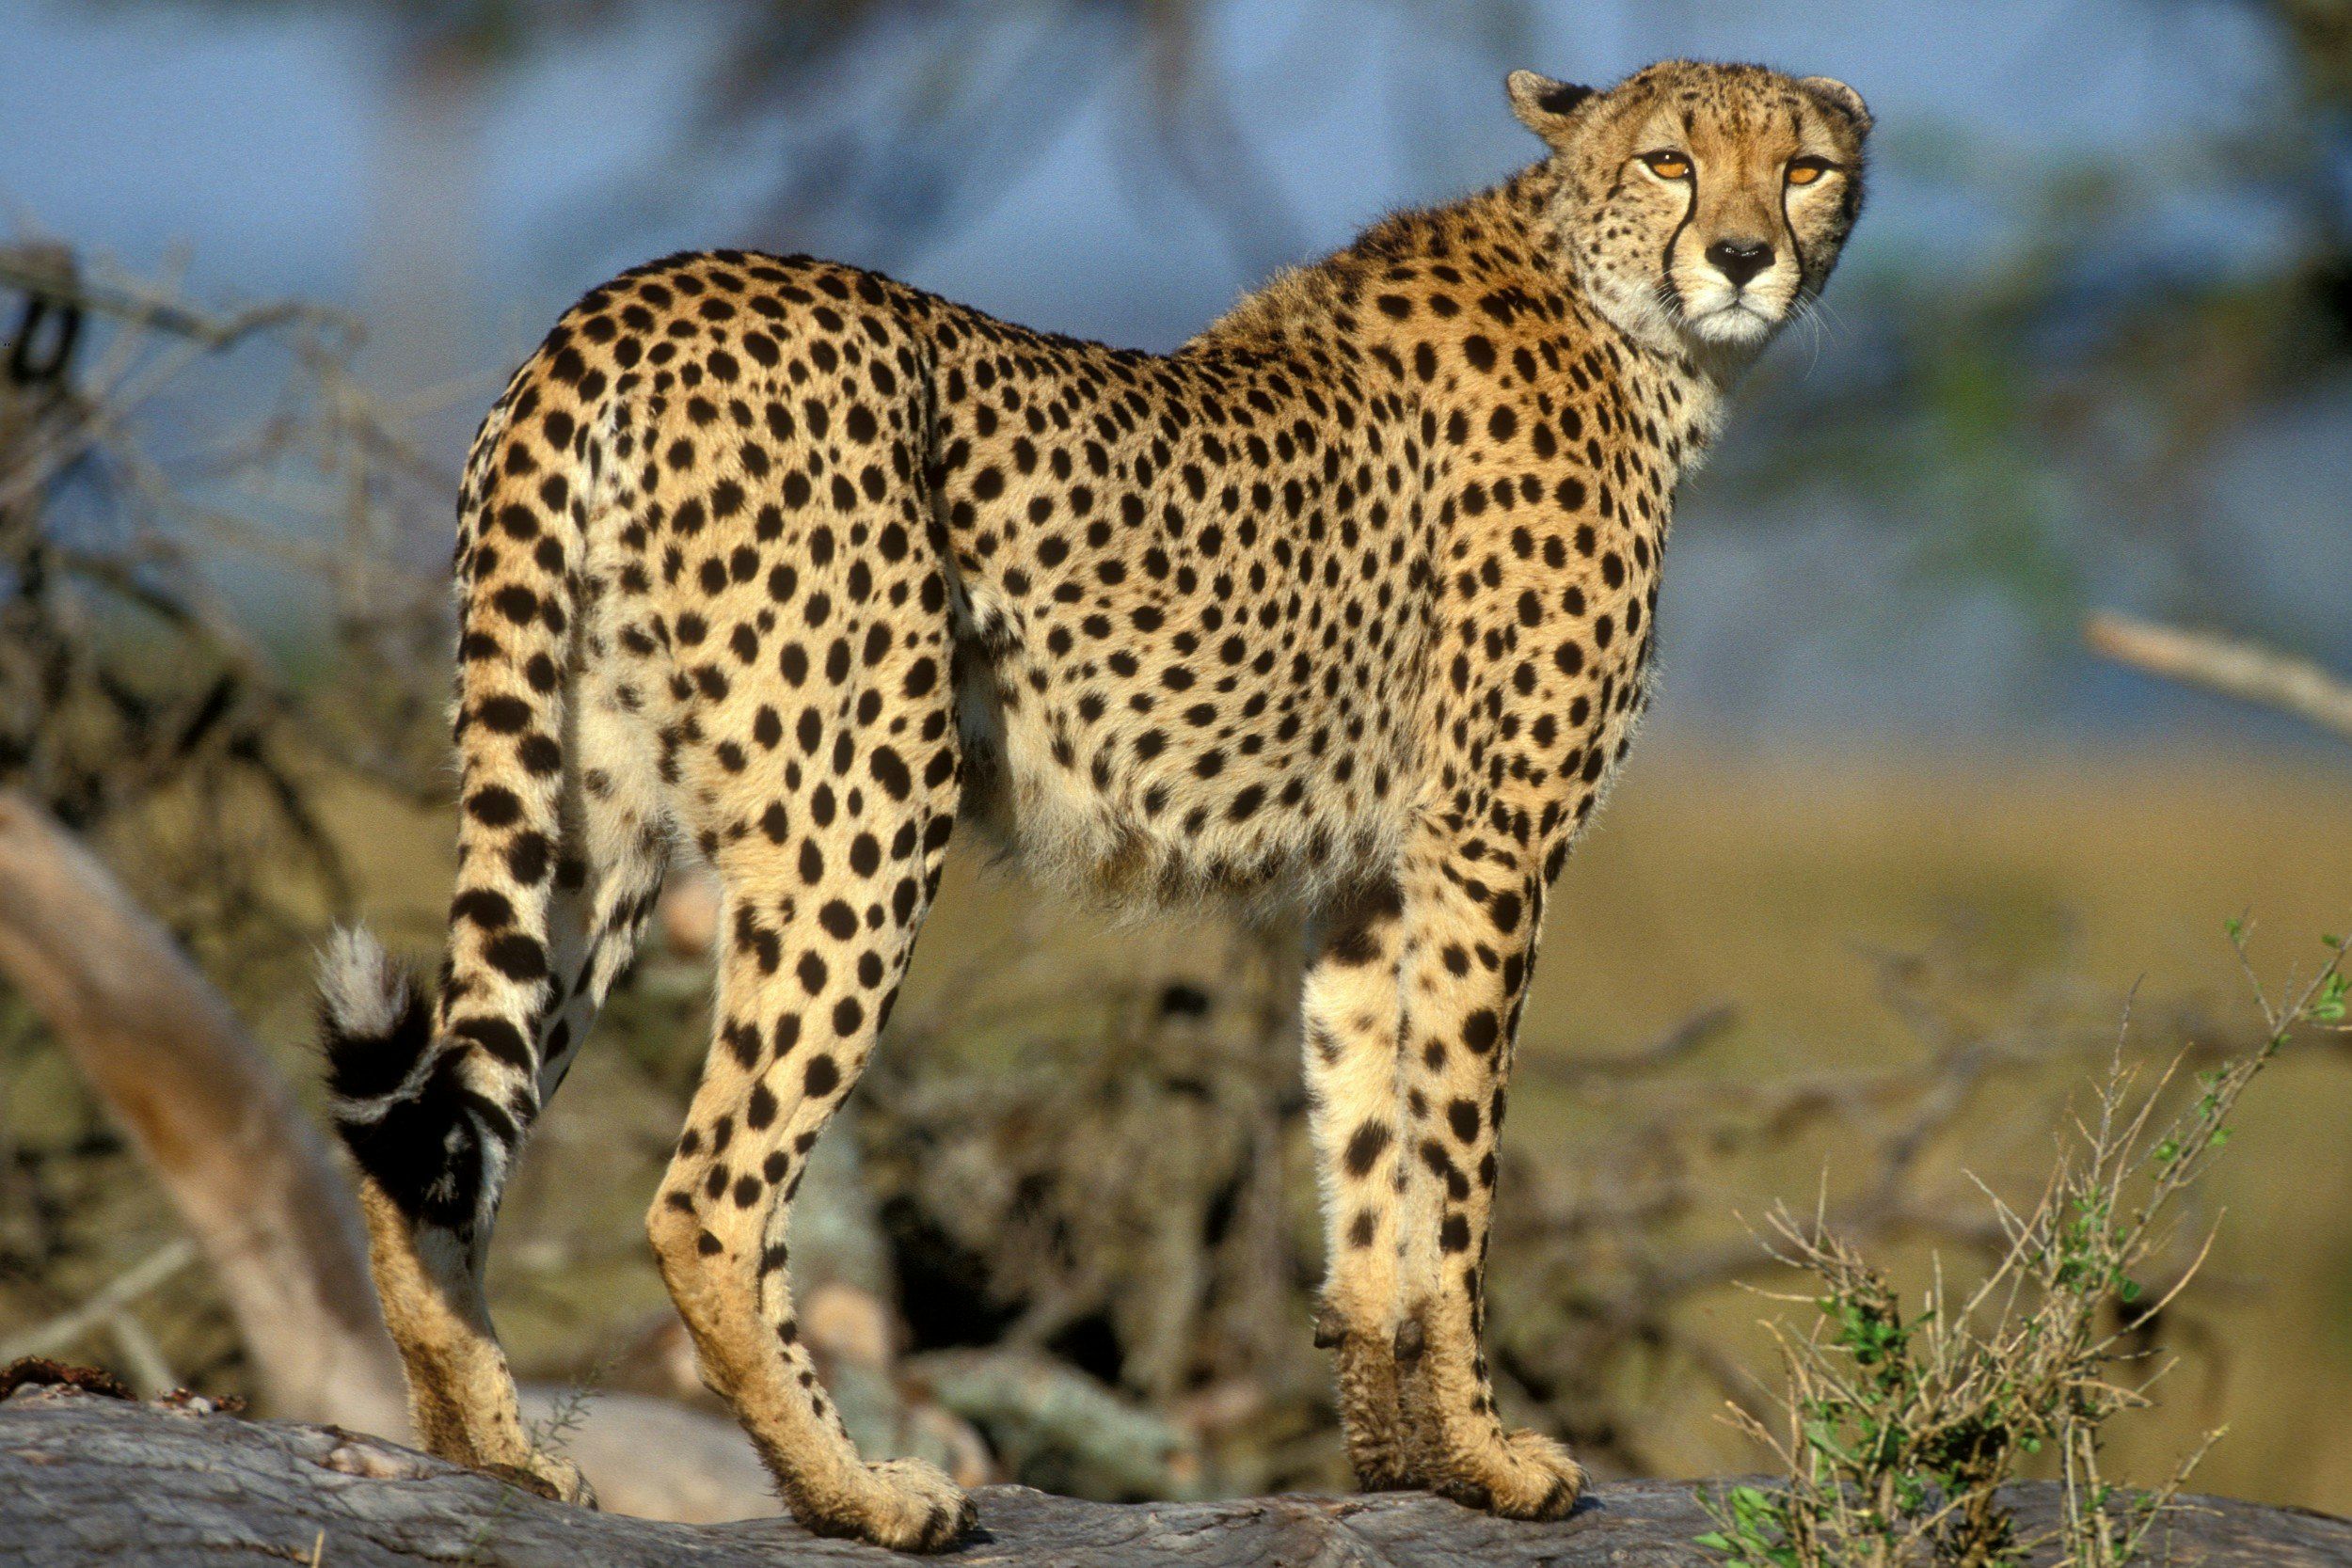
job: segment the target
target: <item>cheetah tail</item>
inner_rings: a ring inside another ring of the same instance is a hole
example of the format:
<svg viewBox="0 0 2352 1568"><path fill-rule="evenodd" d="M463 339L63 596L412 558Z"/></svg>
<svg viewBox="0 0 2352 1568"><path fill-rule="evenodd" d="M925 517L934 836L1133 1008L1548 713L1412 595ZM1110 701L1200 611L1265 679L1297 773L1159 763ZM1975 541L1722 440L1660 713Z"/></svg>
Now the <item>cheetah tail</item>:
<svg viewBox="0 0 2352 1568"><path fill-rule="evenodd" d="M462 1042L434 1037L431 1003L413 974L388 955L366 928L337 930L319 960L322 1039L326 1058L330 1114L339 1133L361 1170L375 1181L404 1212L451 1230L463 1228L472 1216L484 1153L471 1094L463 1080Z"/></svg>
<svg viewBox="0 0 2352 1568"><path fill-rule="evenodd" d="M361 1169L411 1220L485 1239L505 1177L541 1107L547 1015L569 991L551 953L560 845L577 860L588 847L564 841L563 800L568 779L567 713L583 523L596 487L602 451L588 431L600 410L579 393L577 364L561 326L520 370L476 436L458 502L456 579L460 641L453 730L460 765L457 876L437 1006L361 932L338 936L324 962L325 1032L337 1124Z"/></svg>

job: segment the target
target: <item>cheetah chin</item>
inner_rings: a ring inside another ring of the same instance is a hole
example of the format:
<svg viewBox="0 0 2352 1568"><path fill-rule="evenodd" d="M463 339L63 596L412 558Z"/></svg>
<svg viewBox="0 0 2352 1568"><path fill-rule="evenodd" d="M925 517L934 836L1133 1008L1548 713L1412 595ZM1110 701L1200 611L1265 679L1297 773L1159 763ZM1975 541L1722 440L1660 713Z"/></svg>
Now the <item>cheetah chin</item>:
<svg viewBox="0 0 2352 1568"><path fill-rule="evenodd" d="M1735 300L1689 318L1688 329L1693 336L1711 344L1743 346L1752 344L1760 345L1778 330L1780 321L1741 301Z"/></svg>
<svg viewBox="0 0 2352 1568"><path fill-rule="evenodd" d="M1311 942L1302 1006L1307 1086L1328 1259L1315 1337L1334 1353L1345 1444L1364 1486L1427 1488L1513 1519L1556 1519L1575 1508L1584 1475L1562 1443L1501 1424L1479 1338L1505 1083L1549 889L1630 747L1653 683L1659 587L1676 487L1716 439L1731 388L1774 333L1825 285L1861 205L1868 110L1836 79L1671 60L1600 90L1515 71L1506 92L1544 154L1490 190L1378 222L1343 250L1279 277L1168 356L1028 330L853 266L731 249L671 256L587 293L513 377L474 440L457 506L459 867L437 995L357 931L335 940L321 971L335 1120L359 1168L374 1273L423 1442L437 1454L584 1499L579 1472L532 1443L481 1288L500 1191L653 912L675 841L689 838L723 883L712 1052L647 1226L708 1383L731 1403L795 1515L813 1531L925 1552L953 1545L976 1515L951 1479L914 1460L864 1461L817 1374L787 1287L787 1216L815 1143L885 1027L959 819L992 825L1039 876L1125 911L1210 897L1303 909Z"/></svg>

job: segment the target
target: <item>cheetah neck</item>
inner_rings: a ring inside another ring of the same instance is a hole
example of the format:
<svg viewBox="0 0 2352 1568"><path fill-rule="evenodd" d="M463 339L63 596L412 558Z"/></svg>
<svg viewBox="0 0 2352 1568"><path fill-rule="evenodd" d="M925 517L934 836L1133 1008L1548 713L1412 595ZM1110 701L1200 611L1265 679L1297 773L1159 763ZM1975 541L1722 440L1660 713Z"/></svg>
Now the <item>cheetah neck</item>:
<svg viewBox="0 0 2352 1568"><path fill-rule="evenodd" d="M1181 348L1179 354L1279 354L1322 338L1351 339L1383 279L1406 268L1460 277L1470 298L1557 303L1559 310L1541 313L1566 325L1565 349L1572 357L1597 352L1635 407L1657 423L1668 485L1701 464L1721 430L1732 392L1756 356L1753 350L1673 341L1662 344L1628 329L1601 309L1577 274L1565 228L1565 176L1547 159L1525 167L1508 180L1447 205L1395 214L1366 230L1350 245L1316 262L1279 273Z"/></svg>

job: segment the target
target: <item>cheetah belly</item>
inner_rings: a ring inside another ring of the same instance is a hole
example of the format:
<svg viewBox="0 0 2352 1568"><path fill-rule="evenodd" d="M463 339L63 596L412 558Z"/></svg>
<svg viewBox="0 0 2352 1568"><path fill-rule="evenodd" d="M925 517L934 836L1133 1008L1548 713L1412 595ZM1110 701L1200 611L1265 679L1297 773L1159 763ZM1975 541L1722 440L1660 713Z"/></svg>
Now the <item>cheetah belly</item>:
<svg viewBox="0 0 2352 1568"><path fill-rule="evenodd" d="M1245 667L1172 694L1163 682L1142 685L1102 671L1094 658L1057 655L1041 643L994 582L967 584L969 610L959 631L960 711L970 780L964 815L983 821L1033 879L1100 906L1133 913L1215 898L1253 906L1314 902L1323 893L1370 880L1392 862L1406 821L1402 770L1393 756L1370 757L1359 692L1343 702L1296 689L1280 668L1259 673ZM1406 736L1385 729L1376 739L1392 749ZM1155 673L1165 649L1141 649ZM1213 707L1215 721L1193 721Z"/></svg>

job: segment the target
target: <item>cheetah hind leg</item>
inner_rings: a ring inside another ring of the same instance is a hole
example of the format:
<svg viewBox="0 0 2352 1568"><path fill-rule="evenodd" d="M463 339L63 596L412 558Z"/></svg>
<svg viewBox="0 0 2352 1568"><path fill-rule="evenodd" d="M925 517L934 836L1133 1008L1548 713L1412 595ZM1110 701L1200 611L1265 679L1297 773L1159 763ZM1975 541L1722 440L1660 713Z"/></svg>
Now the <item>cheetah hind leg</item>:
<svg viewBox="0 0 2352 1568"><path fill-rule="evenodd" d="M521 1413L512 1374L488 1318L467 1238L414 1220L398 1209L372 1178L362 1178L361 1199L371 1236L372 1267L389 1330L402 1355L416 1437L428 1451L550 1499L596 1508L596 1495L576 1464L538 1444Z"/></svg>
<svg viewBox="0 0 2352 1568"><path fill-rule="evenodd" d="M483 1292L483 1273L500 1194L534 1110L552 1097L585 1040L599 1007L638 945L669 856L653 738L631 725L607 721L576 724L565 736L585 766L564 783L564 841L573 854L585 850L582 884L569 888L559 879L548 911L555 1009L534 1039L535 1085L513 1063L451 1037L436 1037L432 1009L421 990L364 932L339 935L321 969L335 1120L358 1164L373 1273L389 1331L402 1356L415 1433L427 1450L540 1495L594 1507L596 1498L576 1464L550 1449L526 1420ZM593 679L569 713L617 711L609 687ZM484 1117L481 1106L504 1106L515 1119L504 1126ZM582 788L584 772L607 781L595 792Z"/></svg>
<svg viewBox="0 0 2352 1568"><path fill-rule="evenodd" d="M911 1458L865 1463L821 1384L794 1314L786 1270L788 1210L817 1137L860 1074L902 974L952 822L942 811L914 819L914 832L899 836L900 822L834 818L833 832L811 827L807 855L772 856L756 836L720 854L724 897L718 1037L648 1227L662 1273L695 1344L705 1381L732 1406L799 1523L815 1534L861 1539L901 1551L939 1551L955 1544L977 1517L967 1496L933 1465ZM878 859L865 842L914 844L919 833L923 863ZM823 867L818 886L804 886L800 867Z"/></svg>
<svg viewBox="0 0 2352 1568"><path fill-rule="evenodd" d="M1392 1347L1398 1322L1397 1224L1400 1104L1394 1081L1399 1017L1397 968L1403 946L1399 899L1392 885L1343 903L1314 923L1303 997L1305 1070L1326 1235L1327 1276L1314 1323L1316 1344L1334 1352L1337 1401L1350 1464L1361 1491L1408 1490L1423 1484L1416 1465L1412 1426L1404 1415Z"/></svg>

